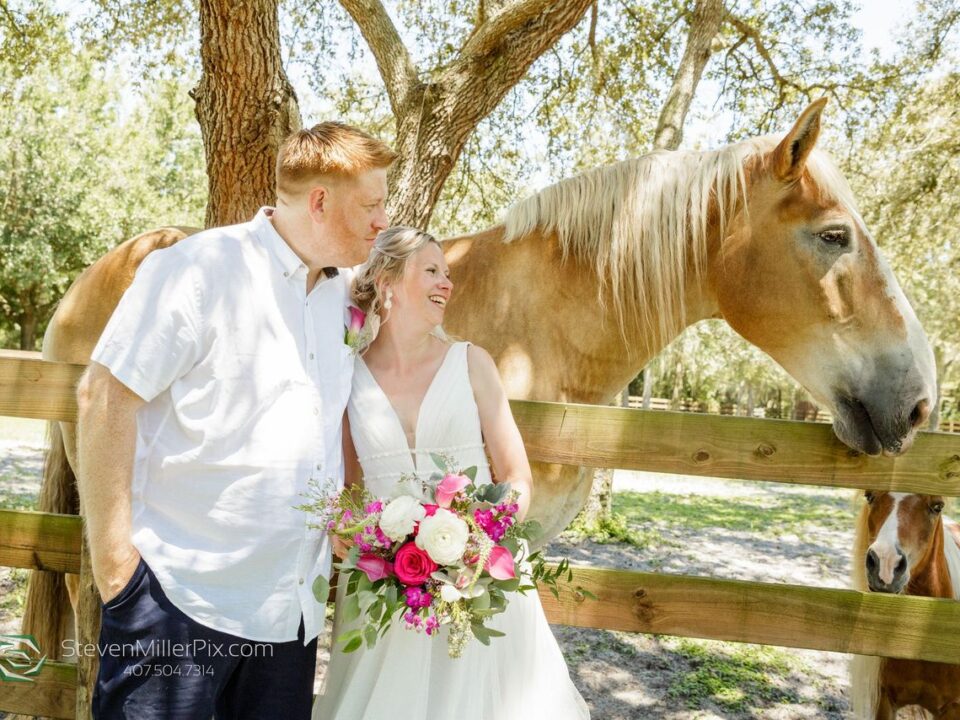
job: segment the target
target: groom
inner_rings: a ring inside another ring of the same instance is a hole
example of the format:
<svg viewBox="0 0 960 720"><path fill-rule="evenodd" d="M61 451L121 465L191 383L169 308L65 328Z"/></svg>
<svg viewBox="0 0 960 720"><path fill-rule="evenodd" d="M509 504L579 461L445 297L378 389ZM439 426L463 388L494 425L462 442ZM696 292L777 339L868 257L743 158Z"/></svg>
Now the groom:
<svg viewBox="0 0 960 720"><path fill-rule="evenodd" d="M277 160L277 206L261 209L249 223L208 230L147 256L106 327L79 386L79 488L95 580L102 598L101 660L93 706L97 718L306 718L310 715L316 648L326 609L311 594L313 580L331 570L327 536L307 527L305 514L295 509L310 479L342 479L341 420L350 389L354 357L344 342L344 317L350 291L346 268L365 261L377 233L385 227L386 172L396 156L386 145L356 128L330 121L293 134L282 143Z"/></svg>

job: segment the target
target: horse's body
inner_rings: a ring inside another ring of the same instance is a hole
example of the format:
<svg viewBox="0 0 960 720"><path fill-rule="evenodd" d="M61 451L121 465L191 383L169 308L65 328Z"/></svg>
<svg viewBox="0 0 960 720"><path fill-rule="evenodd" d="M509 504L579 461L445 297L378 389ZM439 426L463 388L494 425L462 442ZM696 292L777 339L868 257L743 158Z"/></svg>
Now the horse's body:
<svg viewBox="0 0 960 720"><path fill-rule="evenodd" d="M686 326L706 317L723 317L747 339L768 352L834 414L837 436L852 447L871 454L904 452L926 415L935 387L932 351L911 309L855 211L846 183L825 157L814 150L823 102L810 106L783 140L760 138L706 153L659 153L592 171L554 186L512 208L503 226L446 241L445 250L457 288L446 312L445 329L485 347L496 360L510 398L605 404L635 376L650 358ZM43 353L50 359L85 362L136 265L151 250L179 240L185 233L169 230L151 232L116 248L85 272L67 293L46 334ZM532 511L551 537L567 525L590 492L589 476L581 469L539 465L534 468L536 481ZM55 436L40 508L52 512L76 512L76 494L57 457L73 459L73 426L62 423L65 452ZM65 602L32 587L25 624L37 635ZM61 647L57 637L45 637L43 647Z"/></svg>
<svg viewBox="0 0 960 720"><path fill-rule="evenodd" d="M944 500L937 496L882 492L870 492L858 518L853 564L853 578L856 589L960 600L960 525L941 514ZM960 720L960 665L910 660L855 656L851 666L851 688L855 717L859 720L894 720L899 709L913 706L922 708L935 720Z"/></svg>

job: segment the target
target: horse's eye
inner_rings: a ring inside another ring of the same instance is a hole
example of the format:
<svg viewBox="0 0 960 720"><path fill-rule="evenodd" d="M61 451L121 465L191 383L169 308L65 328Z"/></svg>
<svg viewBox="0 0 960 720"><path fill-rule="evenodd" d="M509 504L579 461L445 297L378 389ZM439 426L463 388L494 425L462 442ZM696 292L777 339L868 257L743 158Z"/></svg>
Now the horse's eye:
<svg viewBox="0 0 960 720"><path fill-rule="evenodd" d="M937 514L941 513L944 507L944 503L942 501L938 501L931 504L929 509L932 514Z"/></svg>
<svg viewBox="0 0 960 720"><path fill-rule="evenodd" d="M817 233L817 237L826 244L838 247L846 247L849 243L849 237L847 231L841 228L837 228L827 230Z"/></svg>
<svg viewBox="0 0 960 720"><path fill-rule="evenodd" d="M865 499L868 504L872 504L875 499L875 493L872 491L865 491L864 495Z"/></svg>

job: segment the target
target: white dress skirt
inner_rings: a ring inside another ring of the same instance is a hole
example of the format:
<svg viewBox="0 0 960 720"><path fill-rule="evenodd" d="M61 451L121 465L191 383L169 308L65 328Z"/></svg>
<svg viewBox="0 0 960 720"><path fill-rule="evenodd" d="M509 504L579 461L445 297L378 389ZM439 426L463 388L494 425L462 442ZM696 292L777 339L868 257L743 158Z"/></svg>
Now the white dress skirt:
<svg viewBox="0 0 960 720"><path fill-rule="evenodd" d="M348 630L336 612L333 631L334 645L323 688L314 707L313 720L582 720L590 717L588 707L570 679L565 661L547 622L537 593L513 593L504 612L488 620L488 626L506 633L484 646L473 638L458 659L448 657L446 626L432 637L403 627L399 621L370 649L364 648L344 655L335 639ZM348 410L352 435L368 490L376 496L391 497L401 474L414 472L419 466L427 477L433 469L430 453L445 452L462 467L478 466L476 482L491 482L483 446L478 412L467 372L467 343L452 344L424 397L416 426L416 450L412 453L395 410L362 359L358 358Z"/></svg>

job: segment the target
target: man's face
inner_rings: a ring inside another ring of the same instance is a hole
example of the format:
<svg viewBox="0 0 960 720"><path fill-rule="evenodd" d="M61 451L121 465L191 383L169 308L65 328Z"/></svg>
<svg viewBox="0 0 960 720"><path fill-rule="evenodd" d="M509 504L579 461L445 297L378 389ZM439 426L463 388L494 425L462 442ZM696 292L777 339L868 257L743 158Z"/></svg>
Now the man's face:
<svg viewBox="0 0 960 720"><path fill-rule="evenodd" d="M337 267L347 267L357 265L367 260L377 234L388 226L385 205L387 190L386 169L371 169L351 178L344 179L330 184L324 207L326 219L323 229L324 241L335 251Z"/></svg>

